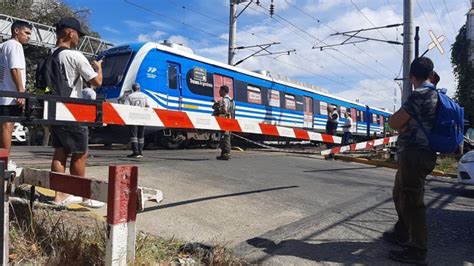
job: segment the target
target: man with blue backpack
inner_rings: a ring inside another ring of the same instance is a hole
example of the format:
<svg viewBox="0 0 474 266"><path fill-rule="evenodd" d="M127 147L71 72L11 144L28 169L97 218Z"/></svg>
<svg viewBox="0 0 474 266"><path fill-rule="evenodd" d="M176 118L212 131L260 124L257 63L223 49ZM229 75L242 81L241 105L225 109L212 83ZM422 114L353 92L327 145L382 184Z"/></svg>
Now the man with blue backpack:
<svg viewBox="0 0 474 266"><path fill-rule="evenodd" d="M433 63L429 58L423 57L414 60L410 67L410 79L415 88L400 109L389 118L389 126L399 131L398 144L398 167L393 190L393 199L398 216L398 220L395 225L393 231L384 232L383 238L388 241L402 246L404 250L391 250L389 254L391 259L405 263L426 264L427 240L426 209L424 202L424 186L426 176L430 174L436 165L437 153L451 153L456 151L462 140L463 124L463 109L447 96L444 91L439 90L431 83L431 79L436 82L434 78Z"/></svg>

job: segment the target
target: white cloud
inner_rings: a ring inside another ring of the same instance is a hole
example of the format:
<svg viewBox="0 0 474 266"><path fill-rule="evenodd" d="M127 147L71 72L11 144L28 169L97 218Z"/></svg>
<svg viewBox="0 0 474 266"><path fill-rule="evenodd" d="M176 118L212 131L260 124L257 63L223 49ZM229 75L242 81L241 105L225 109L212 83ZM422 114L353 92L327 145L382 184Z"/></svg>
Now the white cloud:
<svg viewBox="0 0 474 266"><path fill-rule="evenodd" d="M122 33L118 30L112 27L108 26L104 26L103 29L114 34L119 34Z"/></svg>
<svg viewBox="0 0 474 266"><path fill-rule="evenodd" d="M169 37L168 36L168 40L172 43L180 44L181 45L189 47L189 43L188 39L182 36L178 35L173 35Z"/></svg>
<svg viewBox="0 0 474 266"><path fill-rule="evenodd" d="M137 38L137 41L141 42L150 41L154 41L156 42L163 38L163 37L165 34L164 32L160 31L156 31L149 34L139 34Z"/></svg>

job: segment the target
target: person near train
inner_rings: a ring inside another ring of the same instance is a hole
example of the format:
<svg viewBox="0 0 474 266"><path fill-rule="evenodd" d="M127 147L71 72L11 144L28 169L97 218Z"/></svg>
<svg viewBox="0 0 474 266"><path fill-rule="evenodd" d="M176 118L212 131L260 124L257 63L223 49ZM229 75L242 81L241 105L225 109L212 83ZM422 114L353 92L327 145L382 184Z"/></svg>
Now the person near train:
<svg viewBox="0 0 474 266"><path fill-rule="evenodd" d="M351 131L353 123L353 121L350 114L346 112L344 115L346 120L345 121L343 127L342 125L343 131L342 144L345 145L350 144L352 141L352 135Z"/></svg>
<svg viewBox="0 0 474 266"><path fill-rule="evenodd" d="M67 83L71 90L69 98L83 98L82 92L86 81L94 87L100 87L102 83L102 68L101 61L93 61L90 63L84 55L75 49L78 45L81 37L84 35L84 31L79 21L72 17L65 17L56 22L56 30L57 40L55 49L62 49L58 54L59 63L64 71ZM58 126L51 126L51 134L54 151L51 167L51 171L63 173L66 171L66 165L69 154L71 155L70 174L83 177L85 176L86 165L88 150L88 126L78 126L80 125ZM57 191L53 203L64 206L73 203L78 203L82 201L82 198ZM95 203L90 205L88 199L82 203L89 207L99 207L104 204L95 204L99 202L89 201Z"/></svg>
<svg viewBox="0 0 474 266"><path fill-rule="evenodd" d="M131 144L132 154L127 155L127 157L132 158L139 158L143 157L143 152L145 137L145 126L130 125L130 138ZM146 94L140 91L140 84L136 83L132 85L132 93L127 96L124 101L124 104L129 105L143 107L149 107Z"/></svg>
<svg viewBox="0 0 474 266"><path fill-rule="evenodd" d="M437 154L431 149L427 135L423 132L423 128L429 132L432 130L437 114L438 94L429 78L433 78L433 62L428 58L422 57L414 60L411 64L409 74L410 79L415 88L401 108L390 117L389 125L400 133L397 144L398 148L398 168L395 178L393 193L393 199L398 218L392 230L383 233L383 238L387 241L400 245L403 250L391 250L389 254L391 259L406 263L425 264L427 255L427 235L426 208L424 201L425 180L434 168L436 164Z"/></svg>
<svg viewBox="0 0 474 266"><path fill-rule="evenodd" d="M214 103L213 108L214 110L213 115L228 118L233 118L234 114L234 101L229 95L229 87L226 85L222 85L219 90L219 94L221 98L220 100ZM231 144L231 134L228 130L221 133L220 145L219 146L221 150L221 155L216 157L216 159L221 160L230 160Z"/></svg>
<svg viewBox="0 0 474 266"><path fill-rule="evenodd" d="M330 105L327 108L327 113L328 117L325 130L326 134L331 135L336 135L337 128L339 121L339 114L338 114L336 106ZM331 143L327 143L326 145L328 149L330 149L335 145ZM326 159L330 159L334 158L334 154L330 154L325 157Z"/></svg>

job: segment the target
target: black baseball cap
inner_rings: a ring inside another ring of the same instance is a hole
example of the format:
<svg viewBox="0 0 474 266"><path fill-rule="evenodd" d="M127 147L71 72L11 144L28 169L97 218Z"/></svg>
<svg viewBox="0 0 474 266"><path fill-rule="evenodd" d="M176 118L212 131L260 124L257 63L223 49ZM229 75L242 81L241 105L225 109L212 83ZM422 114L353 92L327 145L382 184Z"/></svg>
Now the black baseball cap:
<svg viewBox="0 0 474 266"><path fill-rule="evenodd" d="M55 24L57 32L65 28L69 28L73 29L77 31L81 37L85 35L85 34L81 26L81 24L76 18L72 17L63 17Z"/></svg>

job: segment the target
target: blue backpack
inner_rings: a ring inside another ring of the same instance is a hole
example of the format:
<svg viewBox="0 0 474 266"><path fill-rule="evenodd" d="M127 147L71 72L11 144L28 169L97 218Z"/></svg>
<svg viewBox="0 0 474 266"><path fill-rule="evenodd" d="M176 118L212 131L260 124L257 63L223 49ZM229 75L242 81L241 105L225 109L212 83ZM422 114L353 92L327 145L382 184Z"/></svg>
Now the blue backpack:
<svg viewBox="0 0 474 266"><path fill-rule="evenodd" d="M448 96L446 94L446 89L436 89L432 84L423 86L436 91L438 95L438 100L436 114L436 118L431 132L427 132L423 125L417 120L420 127L427 137L428 139L431 150L435 152L446 153L452 153L456 151L463 140L464 124L464 109L461 107Z"/></svg>

